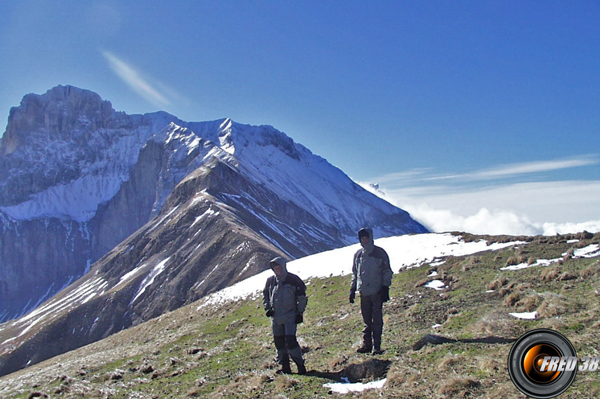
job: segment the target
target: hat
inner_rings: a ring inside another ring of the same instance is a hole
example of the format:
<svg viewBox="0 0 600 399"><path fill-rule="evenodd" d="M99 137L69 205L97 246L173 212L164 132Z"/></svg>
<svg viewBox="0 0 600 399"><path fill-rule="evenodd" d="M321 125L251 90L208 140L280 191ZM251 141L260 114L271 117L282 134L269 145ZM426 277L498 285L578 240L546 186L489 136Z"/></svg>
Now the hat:
<svg viewBox="0 0 600 399"><path fill-rule="evenodd" d="M370 235L367 229L365 227L358 232L358 236L359 240L363 237L367 237L370 238Z"/></svg>

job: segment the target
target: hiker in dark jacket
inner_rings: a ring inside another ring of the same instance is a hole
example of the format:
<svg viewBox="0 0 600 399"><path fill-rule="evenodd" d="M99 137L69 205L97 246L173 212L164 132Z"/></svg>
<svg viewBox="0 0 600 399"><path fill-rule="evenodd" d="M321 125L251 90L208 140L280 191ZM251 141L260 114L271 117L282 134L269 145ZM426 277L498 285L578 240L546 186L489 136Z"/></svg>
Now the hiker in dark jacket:
<svg viewBox="0 0 600 399"><path fill-rule="evenodd" d="M296 275L288 272L286 267L287 261L281 257L277 257L270 262L270 266L275 275L268 278L263 293L263 302L266 316L272 318L272 328L277 354L277 361L282 367L279 373L291 374L289 356L296 363L299 374L305 374L306 370L302 356L302 352L296 338L297 324L302 323L305 309L307 304L306 287L302 280Z"/></svg>
<svg viewBox="0 0 600 399"><path fill-rule="evenodd" d="M363 338L363 344L356 352L382 354L381 343L383 324L383 303L389 300L389 288L391 284L393 273L391 269L388 254L380 247L374 245L373 231L368 228L363 228L357 234L362 248L355 253L352 271L352 280L349 298L350 303L354 303L356 291L359 291L361 299L361 313L364 321Z"/></svg>

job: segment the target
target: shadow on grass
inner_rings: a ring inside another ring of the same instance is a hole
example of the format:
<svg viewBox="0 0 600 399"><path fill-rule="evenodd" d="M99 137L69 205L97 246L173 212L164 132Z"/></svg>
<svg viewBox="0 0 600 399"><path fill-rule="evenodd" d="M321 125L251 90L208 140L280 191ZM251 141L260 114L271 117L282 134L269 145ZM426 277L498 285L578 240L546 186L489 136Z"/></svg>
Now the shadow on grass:
<svg viewBox="0 0 600 399"><path fill-rule="evenodd" d="M379 379L386 376L392 362L387 360L371 359L361 363L354 363L349 365L342 370L337 372L324 372L312 370L306 373L307 376L315 377L337 382L349 382L353 383L362 382L366 379L371 380Z"/></svg>
<svg viewBox="0 0 600 399"><path fill-rule="evenodd" d="M437 335L427 334L414 344L412 348L414 350L419 350L428 344L433 345L437 345L447 343L474 343L497 344L503 344L512 343L517 340L513 338L491 337L468 339L452 339Z"/></svg>

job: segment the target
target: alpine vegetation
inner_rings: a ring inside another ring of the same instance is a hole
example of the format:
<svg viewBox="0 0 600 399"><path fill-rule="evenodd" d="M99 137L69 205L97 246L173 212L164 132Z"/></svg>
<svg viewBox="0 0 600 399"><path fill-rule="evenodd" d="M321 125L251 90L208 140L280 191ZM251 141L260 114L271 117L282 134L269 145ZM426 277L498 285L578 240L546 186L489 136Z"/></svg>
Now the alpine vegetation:
<svg viewBox="0 0 600 399"><path fill-rule="evenodd" d="M284 397L302 399L321 397L395 397L429 398L433 397L520 398L524 395L512 384L507 368L507 356L516 339L527 331L543 327L559 331L571 340L580 356L598 356L600 275L599 269L600 235L587 234L547 237L474 236L467 233L410 235L377 239L374 244L386 250L394 274L384 309L384 352L380 354L356 352L361 346L362 317L354 304L348 303L348 293L352 285L352 263L359 244L315 254L285 263L287 272L298 276L304 284L290 284L301 288L303 322L297 324L297 339L304 368L282 370L276 359L279 349L273 339L272 321L265 313L265 290L276 271L269 269L185 306L91 344L0 378L0 395L4 398L43 397L72 398L78 397L149 398L259 398ZM567 395L588 398L598 397L597 372L579 373ZM516 257L529 267L510 268ZM514 316L525 313L537 314L532 320Z"/></svg>

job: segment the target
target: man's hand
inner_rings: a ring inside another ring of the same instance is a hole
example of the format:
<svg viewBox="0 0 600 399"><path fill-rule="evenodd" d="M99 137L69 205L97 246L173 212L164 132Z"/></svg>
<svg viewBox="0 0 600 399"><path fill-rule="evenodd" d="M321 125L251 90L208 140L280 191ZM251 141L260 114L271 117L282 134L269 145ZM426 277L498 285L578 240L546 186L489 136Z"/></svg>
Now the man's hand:
<svg viewBox="0 0 600 399"><path fill-rule="evenodd" d="M295 323L297 324L301 324L303 321L303 315L302 313L298 313L295 318Z"/></svg>
<svg viewBox="0 0 600 399"><path fill-rule="evenodd" d="M385 286L383 286L380 291L381 298L382 302L386 302L390 300L389 291L389 287Z"/></svg>
<svg viewBox="0 0 600 399"><path fill-rule="evenodd" d="M266 310L266 315L267 317L271 317L275 314L274 313L273 309L270 309Z"/></svg>
<svg viewBox="0 0 600 399"><path fill-rule="evenodd" d="M355 299L355 292L353 291L351 291L349 295L349 301L352 305L354 303Z"/></svg>

